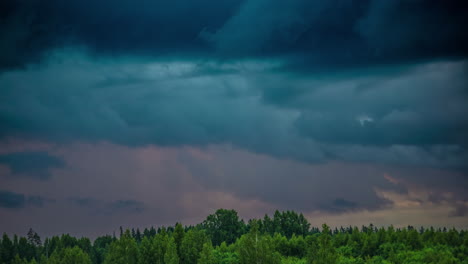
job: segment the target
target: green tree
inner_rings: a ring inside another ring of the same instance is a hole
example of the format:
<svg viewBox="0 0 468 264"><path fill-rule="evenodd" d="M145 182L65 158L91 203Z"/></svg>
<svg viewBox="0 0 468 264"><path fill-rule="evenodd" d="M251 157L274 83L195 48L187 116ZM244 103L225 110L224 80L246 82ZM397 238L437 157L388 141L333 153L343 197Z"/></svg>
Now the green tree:
<svg viewBox="0 0 468 264"><path fill-rule="evenodd" d="M29 243L27 239L25 237L21 237L18 242L17 245L17 252L21 258L27 258L25 259L30 260L35 257L36 257L36 248L33 244Z"/></svg>
<svg viewBox="0 0 468 264"><path fill-rule="evenodd" d="M201 250L199 261L198 259L198 264L216 264L216 260L214 254L214 250L212 245L211 242L207 242L203 244L202 252Z"/></svg>
<svg viewBox="0 0 468 264"><path fill-rule="evenodd" d="M173 237L171 237L168 242L166 251L164 255L164 260L165 264L179 264L179 258L177 254L177 251L175 242Z"/></svg>
<svg viewBox="0 0 468 264"><path fill-rule="evenodd" d="M226 243L224 242L214 250L215 262L215 263L220 264L238 264L239 260L238 253L232 249L237 245L232 244L228 247Z"/></svg>
<svg viewBox="0 0 468 264"><path fill-rule="evenodd" d="M11 263L12 264L28 264L28 261L27 260L23 258L23 259L20 258L18 254L17 253Z"/></svg>
<svg viewBox="0 0 468 264"><path fill-rule="evenodd" d="M274 232L279 233L287 237L287 238L291 238L293 234L306 236L309 233L310 225L307 220L302 214L298 214L293 211L289 211L283 212L275 211L272 221L266 216L263 223L264 227L271 235L273 231Z"/></svg>
<svg viewBox="0 0 468 264"><path fill-rule="evenodd" d="M148 237L144 237L141 242L140 247L139 264L149 264L158 263L158 259L157 252L154 246L152 239Z"/></svg>
<svg viewBox="0 0 468 264"><path fill-rule="evenodd" d="M114 238L108 235L105 236L97 237L93 244L91 256L93 263L95 263L99 264L103 263L106 251L109 246L114 240Z"/></svg>
<svg viewBox="0 0 468 264"><path fill-rule="evenodd" d="M156 257L156 262L153 263L158 264L164 264L164 255L165 255L168 242L169 238L165 230L162 232L160 232L155 235L153 239L152 246L154 253Z"/></svg>
<svg viewBox="0 0 468 264"><path fill-rule="evenodd" d="M180 247L182 243L185 232L182 226L182 224L178 223L176 223L173 236L176 244L177 250L178 255L180 256Z"/></svg>
<svg viewBox="0 0 468 264"><path fill-rule="evenodd" d="M251 228L250 232L242 236L238 241L238 251L239 259L241 264L279 264L281 260L281 257L279 253L275 252L271 237L268 235L260 235L258 223L254 220L251 224Z"/></svg>
<svg viewBox="0 0 468 264"><path fill-rule="evenodd" d="M68 248L64 250L64 255L62 259L62 264L91 264L91 260L88 254L87 254L80 248L76 246L72 248Z"/></svg>
<svg viewBox="0 0 468 264"><path fill-rule="evenodd" d="M132 237L129 230L126 230L124 234L120 238L120 239L113 242L110 246L104 262L106 264L138 264L138 249L136 241Z"/></svg>
<svg viewBox="0 0 468 264"><path fill-rule="evenodd" d="M203 230L194 229L190 229L185 235L182 242L180 250L181 254L180 257L182 263L187 264L196 264L200 257L200 253L203 247L203 244L209 241L209 238Z"/></svg>
<svg viewBox="0 0 468 264"><path fill-rule="evenodd" d="M63 248L65 249L59 251L57 250L53 253L47 262L47 264L90 264L92 263L90 258L88 254L83 251L82 249L77 246L72 247L74 248Z"/></svg>
<svg viewBox="0 0 468 264"><path fill-rule="evenodd" d="M6 233L4 233L2 239L2 241L0 251L0 257L1 263L8 263L13 259L14 255L14 249L12 241L10 239Z"/></svg>
<svg viewBox="0 0 468 264"><path fill-rule="evenodd" d="M326 224L322 224L322 232L319 236L317 241L313 240L309 247L308 262L310 264L333 264L337 263L338 255L332 243L332 238L330 234L330 229Z"/></svg>
<svg viewBox="0 0 468 264"><path fill-rule="evenodd" d="M242 234L245 226L243 222L239 220L238 214L235 210L219 209L215 213L210 215L203 221L202 226L206 231L214 245L220 245L224 241L229 244L235 242L238 237Z"/></svg>

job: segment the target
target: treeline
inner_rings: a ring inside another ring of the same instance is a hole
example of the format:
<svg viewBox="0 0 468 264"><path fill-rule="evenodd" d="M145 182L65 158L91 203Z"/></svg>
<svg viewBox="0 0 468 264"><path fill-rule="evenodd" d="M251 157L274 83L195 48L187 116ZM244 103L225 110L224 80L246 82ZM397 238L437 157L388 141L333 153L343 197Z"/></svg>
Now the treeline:
<svg viewBox="0 0 468 264"><path fill-rule="evenodd" d="M424 228L416 229L410 226L406 228L378 228L372 225L360 227L342 227L331 230L326 224L321 229L312 227L302 214L289 211L285 212L275 212L272 218L266 216L262 219L251 220L246 223L238 217L237 212L233 210L219 209L199 225L183 227L179 222L175 226L145 229L120 230L119 234L99 237L92 242L87 238L76 238L69 235L56 236L46 239L42 242L40 236L31 229L25 237L13 236L13 239L4 234L0 242L0 263L11 264L126 264L307 264L385 263L406 264L429 263L440 264L463 263L468 264L468 232L464 230Z"/></svg>

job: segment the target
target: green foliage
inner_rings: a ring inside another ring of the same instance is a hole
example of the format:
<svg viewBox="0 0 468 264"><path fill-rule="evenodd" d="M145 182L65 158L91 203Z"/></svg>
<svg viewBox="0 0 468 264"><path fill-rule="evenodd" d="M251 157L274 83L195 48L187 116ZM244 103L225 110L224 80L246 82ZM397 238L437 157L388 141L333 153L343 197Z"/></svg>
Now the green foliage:
<svg viewBox="0 0 468 264"><path fill-rule="evenodd" d="M169 238L164 228L161 232L154 236L153 242L152 243L153 253L155 254L156 258L155 264L164 264L164 255L166 251Z"/></svg>
<svg viewBox="0 0 468 264"><path fill-rule="evenodd" d="M158 257L157 252L154 247L152 239L147 237L144 237L141 242L140 247L139 264L149 264L158 263Z"/></svg>
<svg viewBox="0 0 468 264"><path fill-rule="evenodd" d="M110 246L104 262L106 264L138 264L138 248L136 242L130 234L128 229L122 236L119 240L114 241Z"/></svg>
<svg viewBox="0 0 468 264"><path fill-rule="evenodd" d="M47 261L46 263L49 264L91 264L91 260L88 254L83 251L82 249L77 246L76 246L72 248L65 248L61 250L56 250Z"/></svg>
<svg viewBox="0 0 468 264"><path fill-rule="evenodd" d="M15 256L14 251L13 243L8 236L4 233L2 238L2 242L0 250L0 257L1 263L9 263L14 257Z"/></svg>
<svg viewBox="0 0 468 264"><path fill-rule="evenodd" d="M214 250L212 245L211 242L207 242L203 244L202 252L201 250L199 261L198 259L198 264L216 264L216 258L215 260Z"/></svg>
<svg viewBox="0 0 468 264"><path fill-rule="evenodd" d="M114 240L115 239L108 235L106 236L98 237L94 242L92 248L92 252L91 256L93 263L99 264L103 263L105 256L107 250L109 246Z"/></svg>
<svg viewBox="0 0 468 264"><path fill-rule="evenodd" d="M220 264L238 264L239 262L239 258L237 253L234 248L235 245L233 243L229 248L225 242L224 242L214 250L214 256L216 260L215 263Z"/></svg>
<svg viewBox="0 0 468 264"><path fill-rule="evenodd" d="M164 255L164 260L165 264L179 264L179 258L177 254L177 250L175 242L173 237L171 237L168 242L166 251Z"/></svg>
<svg viewBox="0 0 468 264"><path fill-rule="evenodd" d="M239 218L236 211L232 210L220 209L213 214L208 216L201 226L205 229L213 244L216 245L220 245L224 241L229 244L234 243L239 236L244 233L245 226L243 222L239 220Z"/></svg>
<svg viewBox="0 0 468 264"><path fill-rule="evenodd" d="M182 242L180 250L181 254L181 263L188 264L196 264L199 258L204 244L210 240L203 230L194 229L190 229L185 235Z"/></svg>
<svg viewBox="0 0 468 264"><path fill-rule="evenodd" d="M281 262L281 264L306 264L306 259L294 257L282 257Z"/></svg>
<svg viewBox="0 0 468 264"><path fill-rule="evenodd" d="M333 264L337 263L338 257L336 250L333 245L329 227L325 223L322 227L323 229L321 234L318 238L318 240L311 240L309 248L309 252L307 257L308 261L307 263L314 264Z"/></svg>
<svg viewBox="0 0 468 264"><path fill-rule="evenodd" d="M261 219L258 223L260 227L260 231L273 235L274 233L278 233L287 237L288 238L292 238L293 234L298 235L305 236L309 234L310 224L304 216L293 211L289 211L283 212L275 211L274 215L272 220L266 214L262 222Z"/></svg>
<svg viewBox="0 0 468 264"><path fill-rule="evenodd" d="M76 238L67 234L45 238L43 244L38 234L31 230L23 237L3 235L0 241L0 264L7 264L121 264L250 264L264 263L273 264L399 264L468 264L468 231L452 229L416 228L411 227L403 228L377 228L372 225L362 227L330 228L324 224L322 231L309 225L302 215L292 212L276 212L272 218L266 216L260 220L250 220L247 225L238 218L236 211L220 209L201 224L194 227L177 224L168 228L163 227L146 229L141 234L138 229L127 230L118 238L109 235L96 238L93 243L87 238ZM216 240L218 244L212 242L210 238Z"/></svg>
<svg viewBox="0 0 468 264"><path fill-rule="evenodd" d="M174 234L173 234L177 249L177 252L180 257L181 251L180 253L180 248L182 243L185 232L182 226L182 224L178 223L177 223L174 230Z"/></svg>
<svg viewBox="0 0 468 264"><path fill-rule="evenodd" d="M17 253L11 263L12 264L28 264L28 261L25 259L21 259Z"/></svg>
<svg viewBox="0 0 468 264"><path fill-rule="evenodd" d="M263 264L271 264L280 263L281 257L279 253L275 251L272 241L271 237L268 235L261 235L258 229L258 225L254 222L249 233L244 235L239 239L238 244L238 249L239 259L241 264L248 264L252 263Z"/></svg>

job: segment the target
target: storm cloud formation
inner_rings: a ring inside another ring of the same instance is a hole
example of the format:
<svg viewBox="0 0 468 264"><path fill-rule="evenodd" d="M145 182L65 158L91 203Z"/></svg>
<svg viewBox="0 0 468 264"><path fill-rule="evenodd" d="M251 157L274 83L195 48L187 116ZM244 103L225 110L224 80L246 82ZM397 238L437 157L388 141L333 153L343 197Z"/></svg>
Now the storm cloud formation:
<svg viewBox="0 0 468 264"><path fill-rule="evenodd" d="M36 196L25 196L24 194L18 193L2 190L0 190L0 208L12 209L14 210L23 208L27 206L39 207L43 206L45 202L49 202L48 200L43 198L44 197Z"/></svg>
<svg viewBox="0 0 468 264"><path fill-rule="evenodd" d="M465 57L468 53L468 33L462 28L466 21L467 3L461 0L446 2L422 0L412 1L392 1L376 0L354 1L347 0L317 1L295 0L286 2L278 0L272 1L263 0L189 1L146 0L135 3L129 0L107 1L81 1L65 2L57 0L43 1L20 1L8 0L2 2L1 38L2 42L2 67L12 67L40 59L50 48L59 48L65 45L85 46L95 53L107 55L170 56L193 56L225 58L242 57L295 56L297 61L307 67L318 68L348 65L362 65L443 58Z"/></svg>
<svg viewBox="0 0 468 264"><path fill-rule="evenodd" d="M426 206L446 206L451 209L444 217L463 218L468 210L468 140L468 31L464 30L468 5L465 1L429 1L342 0L324 1L295 0L157 1L7 1L0 2L0 158L0 180L8 190L3 193L4 207L25 208L27 198L15 196L15 192L58 199L57 207L71 205L103 219L112 214L139 216L139 221L128 217L128 223L144 225L151 216L162 222L178 218L193 220L201 212L215 206L239 206L249 217L255 210L269 212L274 208L338 214L385 211L406 204L402 198ZM153 195L146 185L156 186L160 193ZM164 203L168 198L174 201L174 209ZM154 216L154 210L165 213L165 217ZM211 202L208 197L216 197L220 204ZM193 201L206 205L200 209Z"/></svg>
<svg viewBox="0 0 468 264"><path fill-rule="evenodd" d="M50 175L49 169L54 168L60 168L64 167L63 161L53 156L51 156L47 153L37 152L18 152L5 155L0 155L0 164L8 166L14 175L26 177L31 177L41 179L47 179Z"/></svg>

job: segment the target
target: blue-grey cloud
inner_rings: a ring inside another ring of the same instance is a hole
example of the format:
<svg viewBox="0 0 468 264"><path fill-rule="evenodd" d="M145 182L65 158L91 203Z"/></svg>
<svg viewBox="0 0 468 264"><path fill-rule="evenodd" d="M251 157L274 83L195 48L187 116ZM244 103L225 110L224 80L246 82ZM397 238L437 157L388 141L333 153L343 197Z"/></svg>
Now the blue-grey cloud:
<svg viewBox="0 0 468 264"><path fill-rule="evenodd" d="M180 159L200 188L234 194L241 199L260 201L287 209L336 212L383 209L389 202L378 195L375 188L403 192L407 189L384 178L383 171L441 194L450 192L451 200L442 195L437 201L458 204L467 200L468 172L468 90L468 33L463 27L468 4L463 1L396 1L374 0L354 1L262 0L142 1L135 3L127 0L107 1L6 1L0 2L0 90L0 141L14 138L43 141L65 146L72 142L105 142L137 148L142 146L206 148L228 146L241 151L240 157L218 152L216 163L203 165L181 154ZM2 154L0 163L9 167L13 174L44 179L50 176L50 169L64 167L63 161L46 153ZM77 197L66 200L71 206L85 208L93 215L138 214L147 210L146 201L131 200L131 196L121 200ZM9 195L19 209L27 204L40 206L44 202L39 198ZM269 161L250 163L255 154L266 155ZM462 215L465 209L459 206L455 214Z"/></svg>
<svg viewBox="0 0 468 264"><path fill-rule="evenodd" d="M50 169L57 168L64 168L64 161L57 157L51 155L46 152L17 152L8 154L0 155L0 164L8 166L13 174L17 176L43 180L48 178L51 176Z"/></svg>
<svg viewBox="0 0 468 264"><path fill-rule="evenodd" d="M0 206L4 208L13 209L17 209L25 207L26 203L25 195L12 192L1 190L0 193Z"/></svg>
<svg viewBox="0 0 468 264"><path fill-rule="evenodd" d="M425 0L413 1L392 1L376 0L354 1L341 0L325 1L294 0L290 1L244 0L216 1L212 0L194 1L168 1L164 0L135 2L129 0L107 1L74 1L66 4L62 1L26 1L8 0L1 3L3 20L0 24L2 45L1 68L23 66L28 62L41 60L51 48L76 45L83 46L98 55L110 55L121 54L143 56L157 56L229 58L235 56L248 57L289 56L293 65L303 68L341 67L345 65L361 65L402 62L452 57L467 57L468 36L463 27L468 6L465 1L457 0L446 2Z"/></svg>
<svg viewBox="0 0 468 264"><path fill-rule="evenodd" d="M0 208L13 209L20 209L24 208L28 206L35 207L43 207L45 203L53 201L54 200L47 199L41 196L31 195L28 196L24 194L5 190L0 190Z"/></svg>
<svg viewBox="0 0 468 264"><path fill-rule="evenodd" d="M336 198L336 199L329 202L320 206L320 209L326 211L330 212L339 213L350 211L358 209L361 209L358 203L348 200L341 198ZM386 204L391 204L390 202L385 200L386 199L381 199L380 203L381 203L380 207Z"/></svg>
<svg viewBox="0 0 468 264"><path fill-rule="evenodd" d="M334 160L376 162L404 165L427 166L462 170L466 169L468 121L466 117L468 97L466 91L466 62L439 62L409 66L396 70L392 68L378 71L361 69L348 72L304 76L287 72L279 73L275 70L280 61L244 61L220 64L200 61L146 61L126 59L96 62L80 53L66 51L57 55L41 68L7 72L0 76L0 84L3 88L3 95L0 99L0 116L3 126L0 136L6 138L14 135L26 138L58 142L67 142L76 140L95 141L103 140L133 146L152 144L167 146L223 144L232 144L245 149L278 157L314 162ZM214 75L203 71L206 64L209 69L213 64L226 71ZM279 89L285 97L270 94L271 90L276 94ZM125 76L132 76L129 83Z"/></svg>

